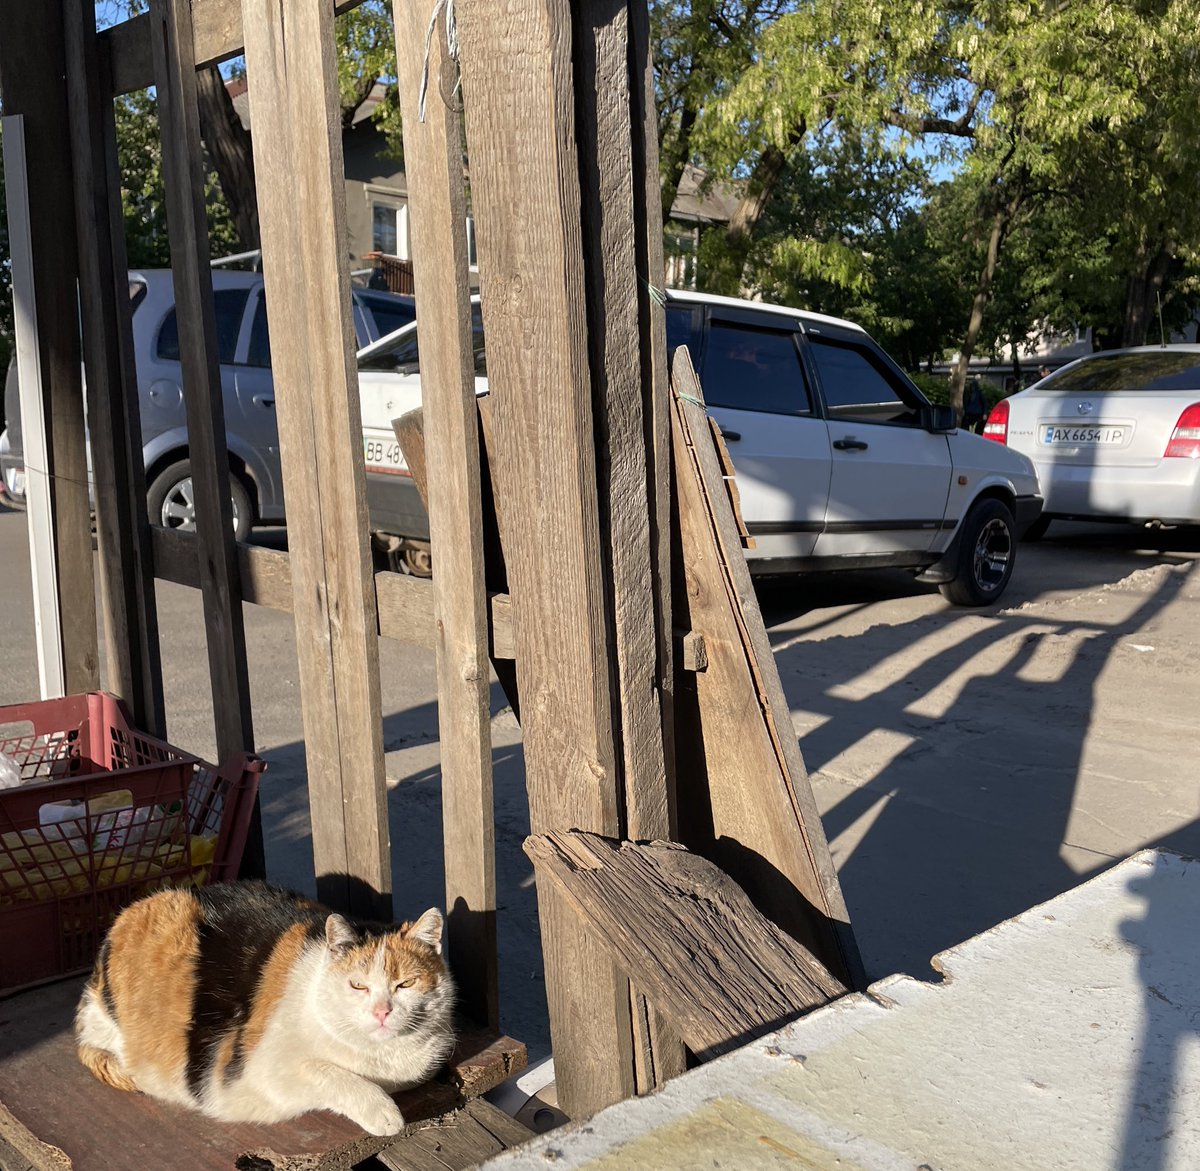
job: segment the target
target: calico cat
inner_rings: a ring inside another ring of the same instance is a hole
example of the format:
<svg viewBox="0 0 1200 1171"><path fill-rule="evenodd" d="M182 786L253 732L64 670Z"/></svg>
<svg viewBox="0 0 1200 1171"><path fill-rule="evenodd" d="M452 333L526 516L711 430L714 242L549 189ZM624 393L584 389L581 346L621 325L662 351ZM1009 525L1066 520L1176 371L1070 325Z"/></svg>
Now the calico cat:
<svg viewBox="0 0 1200 1171"><path fill-rule="evenodd" d="M121 911L104 942L76 1013L75 1032L79 1058L102 1083L188 1106L223 1121L275 1122L321 1108L341 1113L375 1135L397 1134L405 1122L389 1092L420 1083L436 1073L452 1049L454 985L441 956L443 920L437 908L400 927L358 929L313 901L257 882L235 882L196 890L156 892Z"/></svg>

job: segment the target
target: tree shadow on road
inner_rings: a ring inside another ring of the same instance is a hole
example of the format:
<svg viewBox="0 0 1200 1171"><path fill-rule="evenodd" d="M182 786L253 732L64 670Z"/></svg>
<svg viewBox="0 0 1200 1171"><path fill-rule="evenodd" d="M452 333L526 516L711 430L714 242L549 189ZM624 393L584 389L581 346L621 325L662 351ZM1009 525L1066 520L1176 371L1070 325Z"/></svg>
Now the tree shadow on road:
<svg viewBox="0 0 1200 1171"><path fill-rule="evenodd" d="M1181 592L1185 573L1165 566L1150 593L1118 622L1099 609L1094 621L1059 617L1052 608L923 614L907 624L873 627L864 633L785 643L776 653L784 688L802 731L801 746L807 768L824 791L824 822L868 971L872 979L895 971L925 974L931 955L1076 884L1130 852L1114 845L1130 827L1109 832L1113 854L1073 846L1070 829L1095 702L1097 681L1118 646L1150 625ZM1200 821L1171 834L1174 848L1200 854ZM836 784L839 795L830 805L828 791Z"/></svg>

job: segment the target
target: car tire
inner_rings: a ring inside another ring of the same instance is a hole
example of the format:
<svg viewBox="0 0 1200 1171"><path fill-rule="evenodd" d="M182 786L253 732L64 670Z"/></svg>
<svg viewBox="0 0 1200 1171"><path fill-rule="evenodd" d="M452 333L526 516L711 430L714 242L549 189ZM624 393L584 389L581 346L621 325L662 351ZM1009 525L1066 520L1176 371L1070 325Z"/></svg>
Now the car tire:
<svg viewBox="0 0 1200 1171"><path fill-rule="evenodd" d="M945 598L955 605L976 607L992 604L1001 596L1011 577L1015 561L1017 543L1013 513L999 500L991 498L975 502L962 523L958 539L957 565L955 577L938 587Z"/></svg>
<svg viewBox="0 0 1200 1171"><path fill-rule="evenodd" d="M1052 521L1052 518L1042 514L1025 532L1022 537L1022 541L1035 542L1040 541L1046 534Z"/></svg>
<svg viewBox="0 0 1200 1171"><path fill-rule="evenodd" d="M191 460L184 459L165 467L154 479L147 490L147 507L150 524L183 531L195 531ZM234 523L234 535L237 540L247 539L254 522L254 510L248 491L236 474L230 471L230 489Z"/></svg>

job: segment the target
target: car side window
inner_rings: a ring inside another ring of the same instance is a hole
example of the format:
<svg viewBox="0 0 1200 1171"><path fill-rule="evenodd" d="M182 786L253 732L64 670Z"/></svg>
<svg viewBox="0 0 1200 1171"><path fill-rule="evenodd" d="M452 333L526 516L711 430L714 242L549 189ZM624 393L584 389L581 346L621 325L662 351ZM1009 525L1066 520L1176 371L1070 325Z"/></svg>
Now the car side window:
<svg viewBox="0 0 1200 1171"><path fill-rule="evenodd" d="M810 334L808 338L809 350L816 367L830 418L880 423L916 423L916 414L900 392L891 373L867 346L817 337Z"/></svg>
<svg viewBox="0 0 1200 1171"><path fill-rule="evenodd" d="M268 321L265 296L259 295L252 322L246 364L252 366L270 368L271 358Z"/></svg>
<svg viewBox="0 0 1200 1171"><path fill-rule="evenodd" d="M744 324L711 320L706 346L701 381L707 405L788 415L810 414L813 407L793 331L758 327Z"/></svg>
<svg viewBox="0 0 1200 1171"><path fill-rule="evenodd" d="M667 353L671 354L681 345L692 345L694 312L692 308L686 305L668 304L665 315L666 325Z"/></svg>
<svg viewBox="0 0 1200 1171"><path fill-rule="evenodd" d="M215 290L214 298L218 352L218 361L222 364L234 363L238 338L250 290L245 288ZM160 360L181 361L177 316L176 311L173 307L160 326L156 348L156 355Z"/></svg>

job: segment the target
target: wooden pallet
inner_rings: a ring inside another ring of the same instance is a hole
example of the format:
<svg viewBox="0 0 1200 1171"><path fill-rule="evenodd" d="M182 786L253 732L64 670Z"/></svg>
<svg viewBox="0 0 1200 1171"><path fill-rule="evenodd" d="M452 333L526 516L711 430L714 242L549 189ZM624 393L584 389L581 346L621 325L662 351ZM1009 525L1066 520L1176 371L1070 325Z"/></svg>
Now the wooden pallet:
<svg viewBox="0 0 1200 1171"><path fill-rule="evenodd" d="M454 1122L454 1111L525 1067L525 1046L512 1039L464 1026L446 1072L438 1080L396 1096L410 1129L401 1139L372 1137L342 1116L321 1112L278 1125L222 1124L141 1095L118 1092L96 1081L76 1059L71 1025L83 982L73 978L0 1000L0 1171L144 1171L148 1168L186 1168L190 1171L300 1171L343 1171L433 1125L467 1126Z"/></svg>

